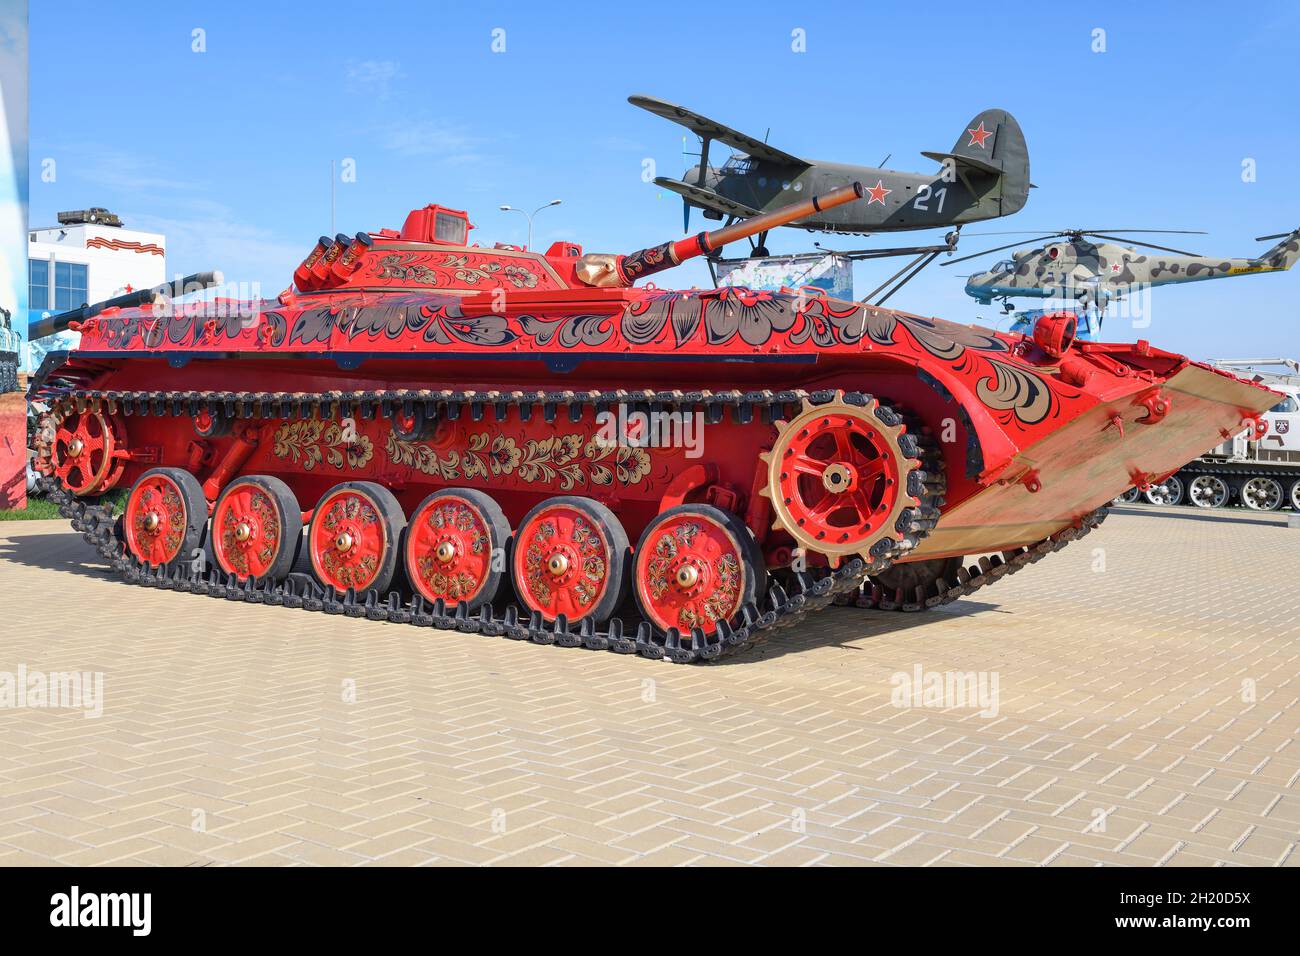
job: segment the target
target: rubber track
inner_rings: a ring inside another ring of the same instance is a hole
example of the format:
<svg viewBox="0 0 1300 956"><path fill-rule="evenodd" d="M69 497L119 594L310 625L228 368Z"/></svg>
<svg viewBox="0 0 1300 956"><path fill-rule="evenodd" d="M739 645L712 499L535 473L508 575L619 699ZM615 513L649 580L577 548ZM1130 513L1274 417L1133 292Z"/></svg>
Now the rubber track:
<svg viewBox="0 0 1300 956"><path fill-rule="evenodd" d="M906 454L923 463L909 474L909 492L922 503L902 511L892 535L875 543L869 562L857 556L819 574L801 572L793 575L794 593L772 580L762 608L752 603L741 608L736 626L723 621L711 636L696 627L686 634L674 628L657 635L647 621L628 634L617 617L602 632L588 620L573 628L563 616L551 623L510 606L500 615L489 605L475 615L415 596L404 604L400 592L339 592L302 574L292 574L281 584L241 582L215 568L197 576L184 563L169 570L156 569L126 555L116 532L113 508L75 497L52 478L49 498L128 583L243 601L557 645L632 654L679 663L710 661L756 642L770 632L799 623L805 615L860 592L864 582L916 547L937 521L944 488L942 470L925 470L924 440L905 431L899 438ZM787 404L841 402L868 405L871 397L861 393L785 391L739 392L433 392L419 391L292 393L60 391L46 387L39 397L53 406L42 430L53 428L56 416L101 407L122 414L188 416L205 409L244 419L353 415L366 419L388 414L409 402L426 402L426 411L454 421L466 408L475 422L489 413L501 421L513 406L527 419L538 409L549 423L564 409L570 421L579 422L589 406L599 412L618 402L649 406L700 407L707 423L718 423L727 409L737 423L747 424L760 414L767 423L784 416ZM904 419L886 405L877 405L877 417L888 426L902 425Z"/></svg>
<svg viewBox="0 0 1300 956"><path fill-rule="evenodd" d="M908 594L901 589L889 591L868 580L861 585L856 594L839 594L833 603L882 610L921 611L953 602L1020 570L1065 547L1072 542L1085 536L1103 522L1109 513L1109 506L1104 506L1085 516L1078 526L1067 528L1036 544L978 558L978 562L959 569L953 582L939 579Z"/></svg>

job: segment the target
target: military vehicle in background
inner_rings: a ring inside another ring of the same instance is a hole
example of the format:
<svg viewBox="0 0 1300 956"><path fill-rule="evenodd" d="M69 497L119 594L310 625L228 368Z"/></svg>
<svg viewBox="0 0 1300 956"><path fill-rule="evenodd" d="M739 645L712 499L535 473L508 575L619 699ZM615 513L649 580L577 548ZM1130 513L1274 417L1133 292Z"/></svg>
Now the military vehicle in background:
<svg viewBox="0 0 1300 956"><path fill-rule="evenodd" d="M1107 306L1153 287L1288 270L1300 259L1300 230L1258 237L1256 241L1279 241L1257 256L1237 258L1207 256L1122 237L1114 234L1204 234L1194 230L1074 230L1057 232L947 260L940 267L950 266L1018 246L1054 239L1041 247L1016 249L1009 258L996 262L990 269L968 276L964 291L984 306L1000 299L1010 313L1012 299L1064 300L1074 302L1070 309L1078 315L1077 336L1082 340L1098 340ZM1030 333L1040 312L1018 312L1011 331ZM982 235L1009 235L1015 232L987 232Z"/></svg>
<svg viewBox="0 0 1300 956"><path fill-rule="evenodd" d="M12 312L0 306L0 393L15 391L19 388L18 369L21 347L20 337L12 328Z"/></svg>
<svg viewBox="0 0 1300 956"><path fill-rule="evenodd" d="M71 225L94 224L106 226L121 227L123 223L119 216L102 207L93 207L85 210L70 210L57 213L57 220L60 225Z"/></svg>
<svg viewBox="0 0 1300 956"><path fill-rule="evenodd" d="M1162 482L1152 484L1143 490L1133 488L1115 500L1128 504L1143 499L1152 504L1167 505L1185 504L1203 508L1214 508L1237 504L1256 511L1274 511L1287 506L1300 512L1300 364L1293 359L1220 360L1211 364L1226 371L1247 370L1252 380L1283 394L1283 398L1261 416L1261 430L1245 429L1191 462ZM1264 368L1284 368L1286 372L1260 372Z"/></svg>

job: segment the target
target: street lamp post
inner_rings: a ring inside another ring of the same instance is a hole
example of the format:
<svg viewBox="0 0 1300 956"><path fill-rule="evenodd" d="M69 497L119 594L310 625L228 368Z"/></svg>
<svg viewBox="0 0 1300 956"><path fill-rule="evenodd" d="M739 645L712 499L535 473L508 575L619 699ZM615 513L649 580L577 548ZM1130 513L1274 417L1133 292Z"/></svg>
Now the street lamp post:
<svg viewBox="0 0 1300 956"><path fill-rule="evenodd" d="M526 249L531 250L533 231L533 218L541 211L547 208L561 204L561 199L556 199L534 210L531 214L523 210L507 205L502 205L498 208L502 211L512 211L524 214L528 222L528 236Z"/></svg>

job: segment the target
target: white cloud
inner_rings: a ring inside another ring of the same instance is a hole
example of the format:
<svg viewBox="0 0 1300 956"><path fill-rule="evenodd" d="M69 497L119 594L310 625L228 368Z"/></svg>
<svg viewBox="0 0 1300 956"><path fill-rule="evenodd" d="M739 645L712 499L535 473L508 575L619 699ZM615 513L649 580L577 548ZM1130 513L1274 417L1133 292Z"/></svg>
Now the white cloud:
<svg viewBox="0 0 1300 956"><path fill-rule="evenodd" d="M90 184L115 190L148 192L165 191L188 191L204 188L204 183L191 180L179 180L166 175L164 168L146 151L132 152L100 144L80 143L67 143L33 150L38 164L47 158L54 159L60 177L78 177Z"/></svg>
<svg viewBox="0 0 1300 956"><path fill-rule="evenodd" d="M448 163L465 164L479 161L483 158L478 149L485 141L466 132L463 128L439 121L426 119L390 124L380 129L381 144L387 149L407 157L432 157Z"/></svg>
<svg viewBox="0 0 1300 956"><path fill-rule="evenodd" d="M345 68L346 89L351 93L364 96L372 96L380 100L388 99L391 95L393 82L402 76L399 63L395 61L377 60L354 61L348 62Z"/></svg>
<svg viewBox="0 0 1300 956"><path fill-rule="evenodd" d="M179 272L190 273L215 269L223 272L227 283L242 288L242 294L247 295L252 284L261 283L260 295L272 298L289 285L292 271L308 250L299 243L286 241L269 229L240 220L231 209L218 202L200 199L178 204L177 212L173 217L127 212L131 227L164 234L167 238L167 265L169 276Z"/></svg>

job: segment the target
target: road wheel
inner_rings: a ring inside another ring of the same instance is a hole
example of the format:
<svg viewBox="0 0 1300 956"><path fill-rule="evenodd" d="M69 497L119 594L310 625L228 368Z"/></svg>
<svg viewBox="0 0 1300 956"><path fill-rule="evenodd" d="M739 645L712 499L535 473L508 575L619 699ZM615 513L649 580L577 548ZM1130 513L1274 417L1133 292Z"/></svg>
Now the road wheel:
<svg viewBox="0 0 1300 956"><path fill-rule="evenodd" d="M1243 485L1241 491L1241 501L1248 508L1259 511L1273 511L1279 509L1283 502L1283 491L1281 485L1274 479L1263 476L1257 476L1247 480Z"/></svg>
<svg viewBox="0 0 1300 956"><path fill-rule="evenodd" d="M636 600L644 618L662 634L672 627L688 634L694 626L711 636L721 621L732 623L743 606L760 601L766 592L767 576L761 551L745 524L733 515L710 505L686 504L665 510L645 528L634 555L633 587Z"/></svg>
<svg viewBox="0 0 1300 956"><path fill-rule="evenodd" d="M320 582L342 591L350 588L359 593L367 590L386 591L390 586L398 563L400 538L406 525L404 513L392 493L382 486L372 482L359 481L342 483L331 488L321 499L314 512L308 536L309 554L313 571Z"/></svg>
<svg viewBox="0 0 1300 956"><path fill-rule="evenodd" d="M1184 489L1181 480L1172 475L1159 485L1153 484L1143 493L1145 498L1149 503L1157 505L1176 505L1182 502Z"/></svg>
<svg viewBox="0 0 1300 956"><path fill-rule="evenodd" d="M497 503L488 494L472 489L455 488L431 494L414 510L407 529L403 551L404 565L407 577L415 591L430 601L441 599L450 607L463 603L472 611L494 600L504 576L504 561L497 558L504 553L510 534L509 525Z"/></svg>
<svg viewBox="0 0 1300 956"><path fill-rule="evenodd" d="M144 473L136 482L128 496L123 516L123 529L128 554L153 567L169 568L178 563L191 560L201 547L208 516L207 504L199 482L187 471L176 468L155 468Z"/></svg>
<svg viewBox="0 0 1300 956"><path fill-rule="evenodd" d="M1300 478L1291 484L1289 495L1291 506L1295 511L1300 512Z"/></svg>
<svg viewBox="0 0 1300 956"><path fill-rule="evenodd" d="M1199 475L1190 482L1188 489L1188 497L1192 505L1202 508L1217 508L1224 507L1229 499L1229 489L1226 483L1216 475Z"/></svg>
<svg viewBox="0 0 1300 956"><path fill-rule="evenodd" d="M958 556L894 564L881 573L870 577L871 583L880 587L888 604L911 609L915 607L924 609L927 598L938 596L937 584L942 582L945 590L957 583L957 575L963 566L964 557Z"/></svg>
<svg viewBox="0 0 1300 956"><path fill-rule="evenodd" d="M214 561L221 570L242 580L252 578L255 583L281 581L290 573L297 558L302 536L301 510L294 494L282 480L271 476L251 475L235 479L222 492L213 511L211 536Z"/></svg>
<svg viewBox="0 0 1300 956"><path fill-rule="evenodd" d="M1141 496L1141 491L1134 486L1115 498L1113 502L1117 504L1129 504L1136 503Z"/></svg>
<svg viewBox="0 0 1300 956"><path fill-rule="evenodd" d="M608 619L626 596L628 540L619 520L607 507L591 499L575 496L559 496L540 503L527 514L516 531L511 564L515 590L525 606L552 623L562 613L571 624L588 618L598 625Z"/></svg>

